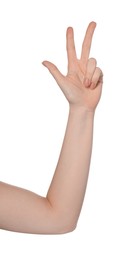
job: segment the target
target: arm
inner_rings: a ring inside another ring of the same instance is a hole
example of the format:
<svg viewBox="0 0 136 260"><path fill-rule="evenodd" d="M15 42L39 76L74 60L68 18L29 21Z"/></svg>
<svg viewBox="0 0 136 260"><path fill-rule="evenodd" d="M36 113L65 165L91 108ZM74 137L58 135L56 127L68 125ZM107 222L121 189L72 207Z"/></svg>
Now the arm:
<svg viewBox="0 0 136 260"><path fill-rule="evenodd" d="M76 227L77 220L80 212L85 192L89 170L89 166L91 154L92 144L93 120L93 114L84 111L75 111L70 108L68 122L60 156L53 179L48 192L46 198L41 197L31 192L8 184L0 183L0 227L5 229L22 232L35 233L42 233L46 234L51 233L63 233L71 231Z"/></svg>
<svg viewBox="0 0 136 260"><path fill-rule="evenodd" d="M91 23L88 27L82 48L81 59L77 60L74 43L73 31L72 28L68 28L67 33L68 72L67 76L63 76L54 64L46 61L42 63L48 68L66 97L70 105L69 114L65 135L58 163L50 186L46 197L42 197L32 192L10 185L0 182L0 228L18 232L45 234L56 234L69 232L75 229L81 209L85 193L87 182L92 149L93 125L95 110L100 98L102 86L102 73L100 69L96 67L96 59L88 59L92 37L95 27L95 23Z"/></svg>

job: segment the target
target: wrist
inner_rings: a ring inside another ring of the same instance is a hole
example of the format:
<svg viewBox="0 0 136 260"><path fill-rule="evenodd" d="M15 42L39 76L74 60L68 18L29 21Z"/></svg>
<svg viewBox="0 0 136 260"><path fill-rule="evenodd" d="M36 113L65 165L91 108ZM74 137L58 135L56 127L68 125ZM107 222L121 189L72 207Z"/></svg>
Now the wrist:
<svg viewBox="0 0 136 260"><path fill-rule="evenodd" d="M72 114L80 115L80 116L92 118L93 119L95 114L95 110L91 110L85 107L79 106L70 105L69 109L69 113Z"/></svg>

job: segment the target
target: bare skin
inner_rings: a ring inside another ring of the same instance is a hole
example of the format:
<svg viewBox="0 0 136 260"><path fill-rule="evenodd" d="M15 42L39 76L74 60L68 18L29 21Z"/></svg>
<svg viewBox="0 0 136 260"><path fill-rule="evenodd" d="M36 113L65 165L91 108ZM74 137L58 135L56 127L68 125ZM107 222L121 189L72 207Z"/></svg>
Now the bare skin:
<svg viewBox="0 0 136 260"><path fill-rule="evenodd" d="M96 26L96 22L91 22L88 27L85 36L82 47L81 56L79 60L77 58L74 41L74 35L73 30L70 26L67 30L67 45L68 67L68 72L66 76L62 75L61 73L55 65L48 61L44 61L43 65L49 69L66 98L69 103L69 115L65 135L57 165L47 195L43 197L30 191L1 182L0 183L0 228L3 229L18 232L38 234L60 234L70 232L76 228L83 202L87 184L92 150L93 130L94 117L96 108L101 96L103 81L103 75L101 69L96 66L96 61L93 57L89 59L90 50L93 34Z"/></svg>

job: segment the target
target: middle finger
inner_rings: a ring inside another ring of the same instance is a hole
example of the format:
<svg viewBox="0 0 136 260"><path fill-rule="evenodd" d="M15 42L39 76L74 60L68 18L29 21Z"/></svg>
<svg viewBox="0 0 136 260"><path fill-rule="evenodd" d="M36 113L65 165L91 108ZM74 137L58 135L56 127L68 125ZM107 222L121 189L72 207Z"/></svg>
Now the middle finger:
<svg viewBox="0 0 136 260"><path fill-rule="evenodd" d="M84 40L82 45L81 58L80 58L83 65L84 65L84 69L85 69L88 61L90 51L92 40L93 35L96 25L96 23L95 22L91 22L88 27L86 32Z"/></svg>

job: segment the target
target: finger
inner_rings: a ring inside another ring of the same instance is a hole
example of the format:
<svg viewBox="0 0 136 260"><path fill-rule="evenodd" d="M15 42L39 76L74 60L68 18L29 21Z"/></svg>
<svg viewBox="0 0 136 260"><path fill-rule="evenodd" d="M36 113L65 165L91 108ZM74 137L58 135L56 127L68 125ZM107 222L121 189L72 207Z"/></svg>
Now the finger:
<svg viewBox="0 0 136 260"><path fill-rule="evenodd" d="M64 79L64 76L63 75L54 64L48 61L43 61L42 64L46 67L47 67L50 72L58 84L61 85Z"/></svg>
<svg viewBox="0 0 136 260"><path fill-rule="evenodd" d="M93 75L95 71L97 63L96 59L92 58L91 58L88 60L87 67L84 79L84 83L85 87L90 87Z"/></svg>
<svg viewBox="0 0 136 260"><path fill-rule="evenodd" d="M74 65L77 58L75 47L74 38L74 34L73 29L72 27L68 27L67 29L66 38L67 36L67 41L66 45L67 49L68 65L68 68L69 70L74 68Z"/></svg>
<svg viewBox="0 0 136 260"><path fill-rule="evenodd" d="M97 67L96 68L91 81L91 87L90 85L91 89L95 89L97 87L98 83L103 83L103 74L101 69Z"/></svg>
<svg viewBox="0 0 136 260"><path fill-rule="evenodd" d="M93 34L96 27L96 23L95 22L91 22L88 27L86 31L85 37L82 45L81 58L80 58L82 62L86 67L87 63L89 56L91 46Z"/></svg>

